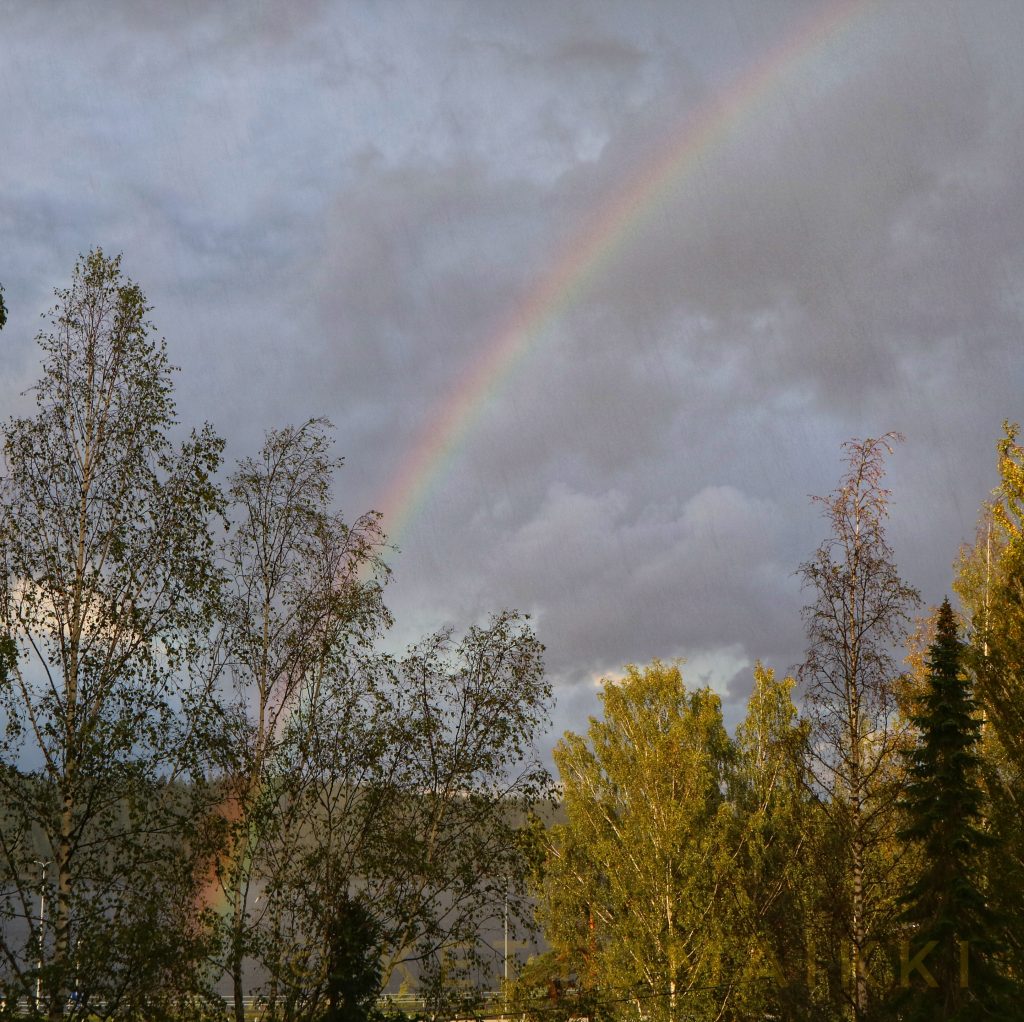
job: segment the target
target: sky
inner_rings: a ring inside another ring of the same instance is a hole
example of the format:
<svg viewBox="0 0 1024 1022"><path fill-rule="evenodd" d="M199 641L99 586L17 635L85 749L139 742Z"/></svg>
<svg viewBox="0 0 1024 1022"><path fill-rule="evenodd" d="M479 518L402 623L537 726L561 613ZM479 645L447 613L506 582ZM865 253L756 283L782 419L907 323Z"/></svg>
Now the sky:
<svg viewBox="0 0 1024 1022"><path fill-rule="evenodd" d="M979 505L996 483L995 446L1004 419L1024 420L1024 64L1024 6L1014 0L679 0L366 3L149 0L0 0L0 272L10 316L0 340L0 391L5 415L25 410L39 363L34 334L79 254L100 245L143 287L178 373L176 395L182 424L210 421L227 438L229 460L254 453L267 429L326 415L345 461L336 496L350 518L378 507L395 546L388 596L398 645L445 624L461 629L506 606L533 614L558 700L550 735L586 728L601 678L654 658L685 658L684 677L721 692L728 721L740 717L756 658L784 672L804 655L799 569L828 531L810 498L837 485L843 440L899 430L906 438L889 461L890 537L901 572L934 605L948 592L958 546L973 537Z"/></svg>

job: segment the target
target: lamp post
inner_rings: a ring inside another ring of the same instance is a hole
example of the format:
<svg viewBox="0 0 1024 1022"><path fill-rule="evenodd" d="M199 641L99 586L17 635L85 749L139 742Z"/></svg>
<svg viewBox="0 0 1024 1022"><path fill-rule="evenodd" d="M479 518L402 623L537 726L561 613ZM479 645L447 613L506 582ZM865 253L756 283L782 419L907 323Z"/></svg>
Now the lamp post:
<svg viewBox="0 0 1024 1022"><path fill-rule="evenodd" d="M38 932L39 950L39 955L37 963L36 1004L37 1011L42 1011L42 976L45 928L46 892L46 885L47 869L51 865L51 861L34 860L35 864L39 866L41 870L39 911L39 928Z"/></svg>

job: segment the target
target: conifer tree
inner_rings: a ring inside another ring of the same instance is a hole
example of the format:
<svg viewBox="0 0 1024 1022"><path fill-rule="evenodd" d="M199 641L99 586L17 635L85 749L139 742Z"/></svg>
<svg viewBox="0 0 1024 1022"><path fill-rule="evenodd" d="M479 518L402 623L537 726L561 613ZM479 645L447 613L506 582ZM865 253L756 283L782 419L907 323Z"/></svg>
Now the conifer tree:
<svg viewBox="0 0 1024 1022"><path fill-rule="evenodd" d="M953 612L947 598L939 610L935 639L929 649L927 686L913 720L921 736L908 757L910 779L901 802L907 821L900 836L921 843L922 871L905 896L902 920L914 927L913 937L902 953L901 982L906 986L899 997L909 1010L908 1018L934 1020L972 1019L987 1015L1009 1018L1004 1000L1005 985L996 963L998 921L987 902L982 873L983 853L991 839L982 826L984 807L979 748L981 726L970 682L961 669L962 649Z"/></svg>

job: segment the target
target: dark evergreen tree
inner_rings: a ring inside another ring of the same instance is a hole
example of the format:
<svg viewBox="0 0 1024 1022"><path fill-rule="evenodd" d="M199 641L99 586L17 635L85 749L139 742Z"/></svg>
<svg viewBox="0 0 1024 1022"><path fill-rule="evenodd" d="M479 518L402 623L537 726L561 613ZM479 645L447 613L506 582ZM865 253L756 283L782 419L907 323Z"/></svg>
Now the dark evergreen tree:
<svg viewBox="0 0 1024 1022"><path fill-rule="evenodd" d="M360 899L343 894L334 908L326 927L326 944L328 949L327 1008L322 1022L365 1022L372 1018L382 976L380 927L372 914Z"/></svg>
<svg viewBox="0 0 1024 1022"><path fill-rule="evenodd" d="M921 737L908 755L910 779L901 802L907 821L900 836L919 843L923 861L918 878L905 895L902 921L911 928L901 956L899 1001L904 1019L963 1020L985 1017L1018 1017L1007 1002L1008 986L999 968L999 921L987 902L982 865L984 852L992 840L983 828L984 801L979 748L981 725L970 682L961 669L962 649L953 612L947 598L940 608L934 641L929 648L927 685L913 719Z"/></svg>

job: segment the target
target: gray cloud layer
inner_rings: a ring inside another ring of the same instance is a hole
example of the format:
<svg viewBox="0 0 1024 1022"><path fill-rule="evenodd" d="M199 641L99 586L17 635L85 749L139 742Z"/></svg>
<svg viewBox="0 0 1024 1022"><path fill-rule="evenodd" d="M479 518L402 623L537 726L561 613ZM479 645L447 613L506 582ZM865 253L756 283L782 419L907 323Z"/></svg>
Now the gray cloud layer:
<svg viewBox="0 0 1024 1022"><path fill-rule="evenodd" d="M790 67L664 199L500 386L403 536L392 597L402 635L511 604L534 612L563 696L557 726L582 727L593 678L633 660L683 655L733 701L743 696L755 656L784 669L801 657L800 592L792 573L822 536L808 497L835 484L840 440L899 428L909 440L892 461L893 537L904 573L934 602L949 588L950 563L994 477L993 443L1002 418L1022 419L1021 329L1024 217L1020 4L920 2L892 8L865 3L843 30ZM328 414L347 460L341 497L352 515L378 500L409 449L507 316L544 277L560 253L662 153L689 118L831 4L811 2L589 4L143 4L7 3L1 47L0 272L12 314L0 350L0 378L12 409L36 373L35 318L88 246L124 251L127 270L142 283L179 364L182 419L213 419L238 455L253 449L266 426Z"/></svg>

